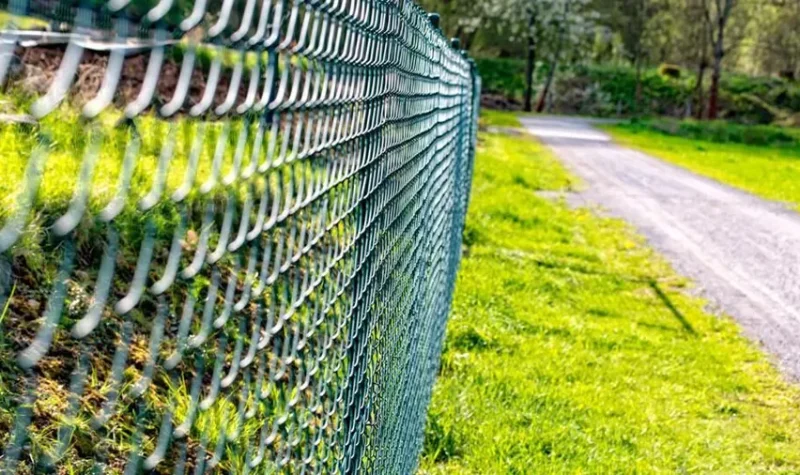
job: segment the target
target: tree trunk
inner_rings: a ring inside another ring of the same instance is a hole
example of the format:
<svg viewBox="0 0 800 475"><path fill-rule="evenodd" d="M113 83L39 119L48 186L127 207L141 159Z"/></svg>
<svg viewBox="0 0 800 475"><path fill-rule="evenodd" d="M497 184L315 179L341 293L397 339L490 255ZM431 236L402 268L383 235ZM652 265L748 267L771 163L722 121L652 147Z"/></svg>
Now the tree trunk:
<svg viewBox="0 0 800 475"><path fill-rule="evenodd" d="M465 51L469 51L471 47L473 39L474 39L478 30L476 29L471 31L470 31L464 35L463 48Z"/></svg>
<svg viewBox="0 0 800 475"><path fill-rule="evenodd" d="M525 77L526 87L525 85L524 104L524 111L530 112L532 109L533 79L535 70L536 52L536 45L533 33L530 31L535 23L535 16L532 12L529 21L528 45L526 62Z"/></svg>
<svg viewBox="0 0 800 475"><path fill-rule="evenodd" d="M540 113L544 111L547 97L549 93L559 61L562 44L561 38L558 43L557 48L554 54L546 80L539 97L536 108L536 112Z"/></svg>
<svg viewBox="0 0 800 475"><path fill-rule="evenodd" d="M708 115L708 120L716 120L718 117L718 111L719 91L721 75L721 67L722 55L715 53L712 75L710 92L709 96Z"/></svg>
<svg viewBox="0 0 800 475"><path fill-rule="evenodd" d="M708 120L717 120L718 114L719 89L720 85L722 61L725 54L724 35L727 21L734 4L734 0L726 0L724 7L722 7L722 11L718 12L716 37L713 47L713 59L711 84L709 97L708 114Z"/></svg>
<svg viewBox="0 0 800 475"><path fill-rule="evenodd" d="M544 111L547 97L554 78L555 73L561 57L561 52L564 46L566 32L566 25L564 24L569 13L571 2L567 1L564 6L563 18L559 27L559 32L556 49L555 49L550 69L544 87L537 103L536 112L540 113Z"/></svg>
<svg viewBox="0 0 800 475"><path fill-rule="evenodd" d="M540 113L544 111L548 94L553 81L555 72L558 66L558 60L554 60L552 64L545 83L537 103L536 110L537 113Z"/></svg>
<svg viewBox="0 0 800 475"><path fill-rule="evenodd" d="M704 93L703 86L705 71L707 67L707 63L704 58L699 61L698 67L697 76L694 95L697 99L697 108L695 118L702 121L704 109Z"/></svg>

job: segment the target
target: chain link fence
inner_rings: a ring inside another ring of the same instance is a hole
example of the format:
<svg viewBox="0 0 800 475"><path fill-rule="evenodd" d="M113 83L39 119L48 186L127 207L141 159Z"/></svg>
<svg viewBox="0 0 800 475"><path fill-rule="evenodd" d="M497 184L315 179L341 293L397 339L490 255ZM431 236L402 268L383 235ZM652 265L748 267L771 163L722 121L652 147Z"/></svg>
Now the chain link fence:
<svg viewBox="0 0 800 475"><path fill-rule="evenodd" d="M4 473L410 473L415 470L459 260L475 148L479 82L473 63L438 31L438 20L408 0L120 0L75 3L46 0L0 1L0 205L0 466Z"/></svg>

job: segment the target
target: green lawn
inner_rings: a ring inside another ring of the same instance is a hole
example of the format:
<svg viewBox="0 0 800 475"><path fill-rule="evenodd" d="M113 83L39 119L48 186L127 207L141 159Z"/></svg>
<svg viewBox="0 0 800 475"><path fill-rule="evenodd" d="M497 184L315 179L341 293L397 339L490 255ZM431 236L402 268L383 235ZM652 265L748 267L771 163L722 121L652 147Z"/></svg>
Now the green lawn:
<svg viewBox="0 0 800 475"><path fill-rule="evenodd" d="M487 110L482 110L479 119L479 124L483 127L517 127L520 123L518 117L519 113L507 111L493 110L485 109Z"/></svg>
<svg viewBox="0 0 800 475"><path fill-rule="evenodd" d="M480 138L472 198L465 233L465 247L439 378L431 401L420 473L494 474L553 473L800 473L800 391L786 383L760 350L743 338L733 321L706 313L703 300L686 295L687 283L621 221L599 217L584 209L576 210L535 196L535 190L567 190L575 180L539 145L530 138L483 133Z"/></svg>
<svg viewBox="0 0 800 475"><path fill-rule="evenodd" d="M660 132L623 124L604 127L618 143L640 150L709 177L768 199L787 202L800 211L800 147L778 146L759 146L736 143L721 143L667 135Z"/></svg>

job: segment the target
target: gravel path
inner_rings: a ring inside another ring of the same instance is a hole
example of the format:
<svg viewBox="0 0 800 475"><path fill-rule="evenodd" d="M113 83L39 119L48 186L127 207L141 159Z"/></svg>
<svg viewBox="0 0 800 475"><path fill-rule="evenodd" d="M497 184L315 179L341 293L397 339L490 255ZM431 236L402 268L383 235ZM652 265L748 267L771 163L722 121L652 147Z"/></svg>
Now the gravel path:
<svg viewBox="0 0 800 475"><path fill-rule="evenodd" d="M604 134L593 129L588 121L578 119L537 117L523 119L523 125L550 147L573 172L583 179L588 189L579 195L585 202L598 204L612 214L628 221L649 239L651 245L665 255L681 273L693 279L707 298L738 321L748 336L758 341L776 357L783 370L800 381L800 215L775 202L764 200L638 152L616 145Z"/></svg>

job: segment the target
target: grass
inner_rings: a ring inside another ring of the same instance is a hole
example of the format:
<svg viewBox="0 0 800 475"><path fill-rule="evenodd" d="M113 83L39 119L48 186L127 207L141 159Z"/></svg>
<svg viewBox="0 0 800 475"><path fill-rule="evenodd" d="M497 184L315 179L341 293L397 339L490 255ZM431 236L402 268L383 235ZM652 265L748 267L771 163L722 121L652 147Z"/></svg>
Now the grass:
<svg viewBox="0 0 800 475"><path fill-rule="evenodd" d="M636 118L620 125L627 130L646 131L657 131L669 135L716 143L730 143L787 148L796 148L800 146L800 133L794 128L772 125L744 125L722 120L708 121L701 121L690 119L679 120L666 118L654 118L640 119Z"/></svg>
<svg viewBox="0 0 800 475"><path fill-rule="evenodd" d="M800 391L786 382L761 351L743 337L732 320L707 313L704 301L687 293L688 284L621 221L599 217L584 209L575 209L537 197L535 190L569 190L575 181L539 144L528 138L481 133L472 196L465 233L465 247L439 375L429 412L423 456L419 470L421 474L624 473L796 473L800 472Z"/></svg>
<svg viewBox="0 0 800 475"><path fill-rule="evenodd" d="M48 22L35 18L26 16L14 15L7 12L0 12L0 27L7 28L9 27L11 22L13 22L13 26L19 29L25 30L34 29L44 29L48 27Z"/></svg>
<svg viewBox="0 0 800 475"><path fill-rule="evenodd" d="M604 127L618 143L634 148L676 164L695 172L768 199L790 203L796 209L800 210L800 146L791 143L786 144L783 140L765 145L751 145L733 142L723 142L711 139L699 140L691 135L687 137L674 136L659 130L627 124L620 124Z"/></svg>
<svg viewBox="0 0 800 475"><path fill-rule="evenodd" d="M26 434L28 441L18 473L29 473L44 469L42 460L59 457L59 473L88 473L97 447L108 453L108 473L121 473L135 439L133 431L139 417L146 437L142 442L142 453L152 452L164 410L173 403L176 422L187 418L190 398L187 382L197 368L188 363L179 368L177 385L165 371L158 369L148 390L139 398L130 396L149 357L148 347L156 299L148 296L124 319L108 311L95 331L79 343L68 335L73 323L85 314L97 276L97 265L106 231L94 218L116 196L129 144L138 137L139 149L132 167L126 204L114 222L121 241L111 293L113 301L121 298L127 291L142 238L145 215L152 217L160 243L169 242L177 222L179 206L188 208L193 229L199 230L205 203L216 203L216 218L220 218L229 191L239 202L251 185L256 197L266 187L283 185L279 177L257 174L228 187L219 184L205 195L198 188L214 175L212 164L219 142L225 144L216 177L219 182L235 169L233 152L245 126L254 135L256 124L236 118L229 123L192 121L182 117L168 123L148 114L123 122L120 111L111 107L94 123L80 117L80 107L66 102L36 126L4 122L0 126L0 155L4 160L4 179L0 181L0 224L15 213L31 157L38 150L44 150L40 184L21 239L0 260L0 272L9 264L14 282L11 290L0 288L0 447L6 447L14 422L18 400L27 380L15 361L20 349L28 344L36 330L65 246L50 230L54 222L68 208L94 140L96 151L86 214L74 237L80 268L66 283L68 295L51 350L37 367L36 400ZM257 404L251 396L255 416L238 428L232 401L221 397L197 417L188 438L193 448L205 433L212 449L223 430L256 441L263 421L274 418L289 396L286 388L278 388ZM147 214L140 211L137 205L153 186L169 127L174 131L173 153L165 169L163 197L171 196L185 181L192 151L197 149L198 157L192 190L181 205L165 197ZM102 429L91 428L91 419L109 393L111 365L123 324L131 324L130 357L123 372L115 414ZM87 384L77 413L68 415L70 370L79 356L87 356ZM190 283L177 283L167 291L170 315L174 315L189 292L198 295L208 284L207 269ZM240 473L246 456L240 445L229 444L220 468L229 473ZM31 98L19 93L0 96L0 104L4 110L25 110ZM176 325L171 320L156 358L167 357L174 348ZM210 369L215 359L215 336L197 353ZM235 256L229 252L216 264L225 278L232 270ZM63 454L58 454L57 439L66 427L75 430ZM262 150L281 151L282 137L268 136ZM221 331L233 339L238 336L235 319L231 319ZM252 139L244 150L241 170L251 164ZM153 265L151 275L162 275L164 252ZM239 378L229 392L238 395L245 383ZM168 456L176 460L177 444L172 444ZM210 235L211 244L219 240L216 228ZM199 321L192 322L191 334L197 334ZM246 348L250 333L240 338ZM203 142L193 140L203 132Z"/></svg>
<svg viewBox="0 0 800 475"><path fill-rule="evenodd" d="M518 127L520 124L518 117L518 113L498 110L485 109L481 111L479 118L479 125L484 128L487 127Z"/></svg>
<svg viewBox="0 0 800 475"><path fill-rule="evenodd" d="M67 105L46 118L34 132L29 126L11 123L0 123L0 155L6 159L6 179L0 182L0 217L5 217L14 209L31 155L39 148L44 148L46 153L36 205L51 212L63 211L73 195L76 181L80 174L84 153L89 148L89 140L97 142L97 157L94 164L89 205L90 211L97 212L113 198L119 187L119 180L128 144L137 136L141 144L132 175L130 187L135 197L146 194L153 185L158 166L158 158L168 134L169 124L148 115L137 118L134 128L120 123L121 112L109 109L96 124L89 124L80 117L78 109ZM174 191L181 185L198 125L182 118L174 122L175 141L166 176L166 191ZM195 181L202 184L211 174L211 164L217 137L222 131L222 123L212 123L205 126L206 137L202 144ZM227 137L229 147L236 142L240 125L236 124ZM232 157L226 153L220 176L225 176L231 165Z"/></svg>

